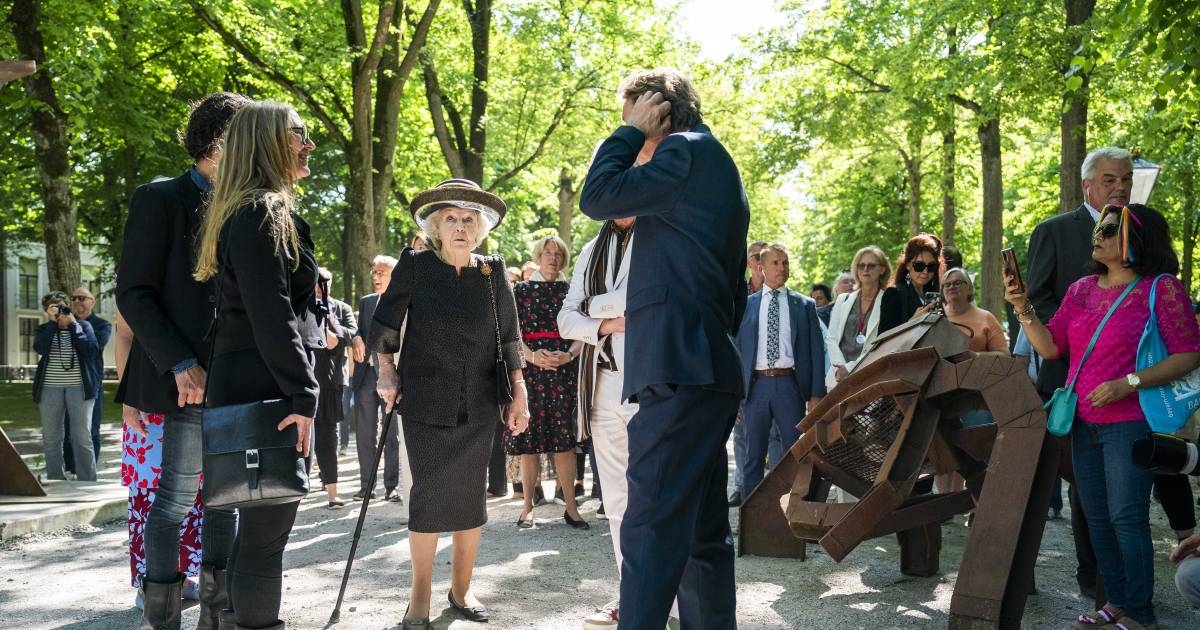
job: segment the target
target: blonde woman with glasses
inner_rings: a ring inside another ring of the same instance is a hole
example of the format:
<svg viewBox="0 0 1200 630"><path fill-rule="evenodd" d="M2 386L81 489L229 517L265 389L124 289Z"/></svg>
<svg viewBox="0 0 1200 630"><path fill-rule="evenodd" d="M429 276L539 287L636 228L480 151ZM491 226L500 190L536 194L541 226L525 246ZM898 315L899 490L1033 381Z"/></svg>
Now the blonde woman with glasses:
<svg viewBox="0 0 1200 630"><path fill-rule="evenodd" d="M826 387L831 390L855 368L864 350L874 340L878 333L881 304L880 295L891 270L884 253L879 247L872 245L861 248L855 255L851 267L855 282L855 291L838 296L830 315L827 343L827 350L830 366L826 376Z"/></svg>
<svg viewBox="0 0 1200 630"><path fill-rule="evenodd" d="M292 413L281 422L280 428L297 425L296 450L308 457L318 390L310 348L324 343L324 332L316 323L312 308L318 273L308 224L295 212L294 183L310 174L308 159L315 147L294 108L281 103L257 102L243 106L231 119L201 235L195 279L202 281L217 278L220 304L207 392L207 405L215 407L279 398L290 400ZM240 509L238 529L227 568L230 578L229 605L232 610L222 611L220 627L284 629L279 613L282 588L282 556L297 513L299 502Z"/></svg>

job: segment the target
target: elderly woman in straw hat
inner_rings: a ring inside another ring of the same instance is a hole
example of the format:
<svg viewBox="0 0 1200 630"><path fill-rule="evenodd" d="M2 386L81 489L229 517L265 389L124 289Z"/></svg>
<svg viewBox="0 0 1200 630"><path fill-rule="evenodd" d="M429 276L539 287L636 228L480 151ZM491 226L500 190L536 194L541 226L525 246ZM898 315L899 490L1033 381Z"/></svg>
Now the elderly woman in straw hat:
<svg viewBox="0 0 1200 630"><path fill-rule="evenodd" d="M502 259L471 254L503 218L507 207L501 199L468 180L452 179L414 197L411 209L414 219L429 239L430 251L404 250L375 312L371 337L375 351L380 353L378 391L390 411L394 404L404 418L403 429L413 477L409 524L414 583L402 628L427 628L430 606L433 563L439 533L454 532L449 602L460 615L471 621L487 621L488 613L469 588L483 523L487 520L484 487L496 422L505 421L511 433L522 433L529 423L527 393L523 379L516 305ZM391 357L400 351L398 367ZM504 390L511 390L511 401L506 400ZM401 324L408 319L401 339Z"/></svg>

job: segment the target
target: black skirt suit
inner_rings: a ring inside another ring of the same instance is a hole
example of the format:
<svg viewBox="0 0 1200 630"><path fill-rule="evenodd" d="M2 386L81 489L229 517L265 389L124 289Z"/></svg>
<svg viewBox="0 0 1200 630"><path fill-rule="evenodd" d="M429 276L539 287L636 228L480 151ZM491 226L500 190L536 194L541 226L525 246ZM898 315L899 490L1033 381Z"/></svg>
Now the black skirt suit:
<svg viewBox="0 0 1200 630"><path fill-rule="evenodd" d="M485 497L486 473L497 422L502 422L502 411L497 396L497 378L509 378L496 372L496 320L489 295L489 282L495 293L501 349L510 370L522 368L517 312L512 290L505 278L502 259L473 256L473 265L458 272L434 252L405 249L393 271L387 291L381 297L371 325L372 351L400 355L398 369L401 397L399 405L412 476L409 529L415 532L435 533L466 530L481 526L487 521ZM490 261L493 271L489 277L480 271ZM408 320L401 340L401 324Z"/></svg>

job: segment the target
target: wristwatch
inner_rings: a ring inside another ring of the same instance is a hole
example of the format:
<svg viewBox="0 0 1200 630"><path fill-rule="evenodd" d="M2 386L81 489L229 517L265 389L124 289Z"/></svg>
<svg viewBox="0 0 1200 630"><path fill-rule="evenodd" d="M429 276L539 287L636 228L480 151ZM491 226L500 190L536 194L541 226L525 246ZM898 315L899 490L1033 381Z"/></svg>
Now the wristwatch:
<svg viewBox="0 0 1200 630"><path fill-rule="evenodd" d="M1126 381L1134 390L1138 389L1141 383L1141 379L1135 373L1131 373L1126 376Z"/></svg>

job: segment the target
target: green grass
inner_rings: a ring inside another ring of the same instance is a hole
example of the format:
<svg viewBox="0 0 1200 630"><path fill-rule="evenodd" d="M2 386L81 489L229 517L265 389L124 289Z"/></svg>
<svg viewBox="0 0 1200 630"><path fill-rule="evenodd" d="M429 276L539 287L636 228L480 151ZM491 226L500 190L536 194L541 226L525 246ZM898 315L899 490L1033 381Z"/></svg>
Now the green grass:
<svg viewBox="0 0 1200 630"><path fill-rule="evenodd" d="M0 425L6 432L14 429L41 428L41 421L38 406L32 399L32 381L18 382L0 382ZM120 422L120 406L111 400L116 388L116 383L105 383L105 398L102 423Z"/></svg>

